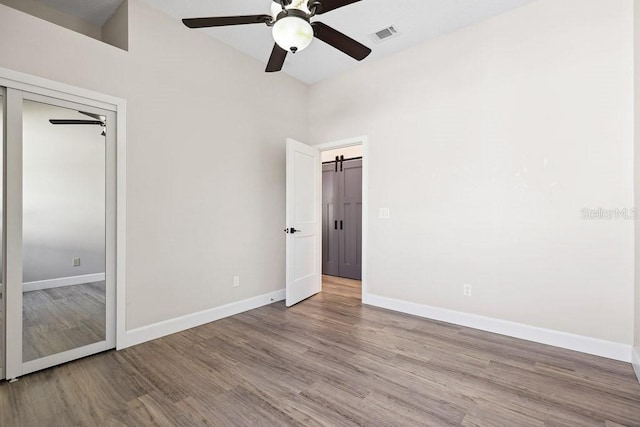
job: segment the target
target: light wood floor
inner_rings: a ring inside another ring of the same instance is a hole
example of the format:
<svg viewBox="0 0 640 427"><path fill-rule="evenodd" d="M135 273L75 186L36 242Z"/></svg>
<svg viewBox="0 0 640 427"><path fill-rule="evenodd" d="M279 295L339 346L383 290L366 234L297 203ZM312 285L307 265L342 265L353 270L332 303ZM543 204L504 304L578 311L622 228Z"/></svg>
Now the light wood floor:
<svg viewBox="0 0 640 427"><path fill-rule="evenodd" d="M273 426L289 425L376 426L428 425L433 426L640 426L640 385L635 381L631 365L360 305L358 282L326 277L324 292L290 309L278 303L118 352L111 351L21 378L16 384L0 384L0 426L141 425L234 425Z"/></svg>

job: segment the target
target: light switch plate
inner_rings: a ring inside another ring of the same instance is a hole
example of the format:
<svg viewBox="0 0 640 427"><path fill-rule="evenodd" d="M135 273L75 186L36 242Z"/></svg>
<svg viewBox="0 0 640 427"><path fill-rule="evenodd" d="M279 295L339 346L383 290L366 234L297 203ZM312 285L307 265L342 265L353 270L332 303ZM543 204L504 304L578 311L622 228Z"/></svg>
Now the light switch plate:
<svg viewBox="0 0 640 427"><path fill-rule="evenodd" d="M381 219L390 219L390 209L388 208L380 208L379 213L380 220Z"/></svg>

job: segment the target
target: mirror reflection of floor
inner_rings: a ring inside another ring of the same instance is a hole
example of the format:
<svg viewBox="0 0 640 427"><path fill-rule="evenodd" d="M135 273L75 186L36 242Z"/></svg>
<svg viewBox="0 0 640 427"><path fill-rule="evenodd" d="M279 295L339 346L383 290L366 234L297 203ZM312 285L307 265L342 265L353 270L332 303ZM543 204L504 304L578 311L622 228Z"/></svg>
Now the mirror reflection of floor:
<svg viewBox="0 0 640 427"><path fill-rule="evenodd" d="M104 340L105 336L105 281L93 283L60 287L43 290L27 292L23 293L23 360L26 362Z"/></svg>

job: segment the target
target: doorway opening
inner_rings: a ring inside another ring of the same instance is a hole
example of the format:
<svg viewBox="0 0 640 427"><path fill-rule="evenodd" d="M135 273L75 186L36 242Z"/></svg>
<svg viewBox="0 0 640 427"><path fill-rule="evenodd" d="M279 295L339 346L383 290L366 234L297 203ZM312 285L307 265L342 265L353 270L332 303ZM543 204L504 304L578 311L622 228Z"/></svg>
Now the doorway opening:
<svg viewBox="0 0 640 427"><path fill-rule="evenodd" d="M363 280L364 274L364 247L366 200L365 184L366 154L366 136L319 145L322 164L322 277L323 289L333 293L342 293L352 296L357 295L361 301L364 294Z"/></svg>

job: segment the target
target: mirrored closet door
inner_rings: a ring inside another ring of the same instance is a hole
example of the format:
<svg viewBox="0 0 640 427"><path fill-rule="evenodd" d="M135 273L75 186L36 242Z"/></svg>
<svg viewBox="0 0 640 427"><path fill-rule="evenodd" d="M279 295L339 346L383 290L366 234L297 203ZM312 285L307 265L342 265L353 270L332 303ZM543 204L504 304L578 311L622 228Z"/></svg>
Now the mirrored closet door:
<svg viewBox="0 0 640 427"><path fill-rule="evenodd" d="M7 136L6 189L7 202L6 223L6 276L7 338L6 343L7 367L6 378L12 378L115 347L115 135L115 113L97 108L6 88L10 126L20 126Z"/></svg>

